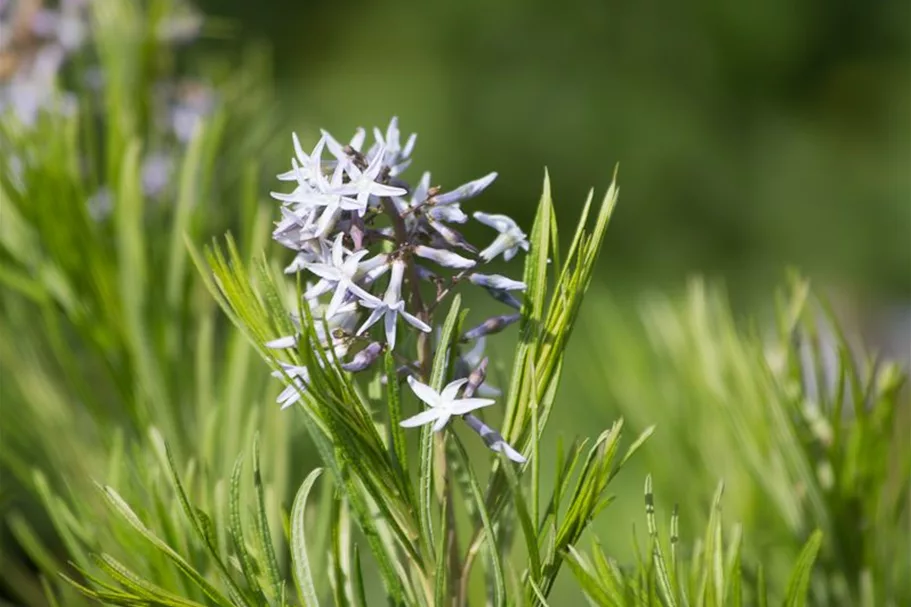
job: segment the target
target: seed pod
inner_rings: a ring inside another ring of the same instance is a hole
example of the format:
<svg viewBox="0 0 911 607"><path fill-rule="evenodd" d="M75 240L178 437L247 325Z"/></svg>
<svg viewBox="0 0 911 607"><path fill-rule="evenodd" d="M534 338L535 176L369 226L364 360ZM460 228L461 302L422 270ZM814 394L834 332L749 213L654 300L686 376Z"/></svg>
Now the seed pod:
<svg viewBox="0 0 911 607"><path fill-rule="evenodd" d="M379 342L373 342L356 354L350 362L341 365L344 370L354 373L365 370L375 362L383 350L383 345Z"/></svg>
<svg viewBox="0 0 911 607"><path fill-rule="evenodd" d="M521 318L521 314L511 314L492 317L486 320L482 323L466 332L461 339L462 342L472 341L480 337L500 332L510 325L516 322Z"/></svg>

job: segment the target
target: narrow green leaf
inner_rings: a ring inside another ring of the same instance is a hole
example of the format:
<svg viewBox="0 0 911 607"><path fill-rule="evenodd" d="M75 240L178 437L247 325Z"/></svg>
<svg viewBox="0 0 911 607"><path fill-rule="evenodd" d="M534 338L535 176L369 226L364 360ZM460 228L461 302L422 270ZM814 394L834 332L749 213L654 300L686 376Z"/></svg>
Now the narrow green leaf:
<svg viewBox="0 0 911 607"><path fill-rule="evenodd" d="M355 543L353 554L353 591L354 605L357 607L367 607L367 602L359 549Z"/></svg>
<svg viewBox="0 0 911 607"><path fill-rule="evenodd" d="M801 551L789 577L784 604L788 607L801 607L806 604L809 585L812 569L820 548L823 536L821 531L817 530L813 532Z"/></svg>
<svg viewBox="0 0 911 607"><path fill-rule="evenodd" d="M135 513L117 492L111 487L99 487L108 504L145 539L163 553L215 603L222 607L235 607L230 599L224 596L197 571L178 554L147 528Z"/></svg>
<svg viewBox="0 0 911 607"><path fill-rule="evenodd" d="M740 607L743 603L742 588L742 533L739 524L735 529L734 534L734 538L731 543L731 553L727 569L727 588L725 589L724 604L731 604L736 607Z"/></svg>
<svg viewBox="0 0 911 607"><path fill-rule="evenodd" d="M302 605L306 607L318 606L318 596L315 589L307 551L307 546L305 534L305 521L306 501L314 484L322 472L321 468L317 468L308 475L302 484L293 503L291 517L291 555L298 594Z"/></svg>
<svg viewBox="0 0 911 607"><path fill-rule="evenodd" d="M391 352L387 352L384 359L385 363L387 402L389 421L389 431L391 436L392 450L401 474L401 484L408 489L407 494L412 494L408 466L408 457L406 437L404 429L399 425L403 418L401 407L401 394L395 358Z"/></svg>
<svg viewBox="0 0 911 607"><path fill-rule="evenodd" d="M462 443L455 434L451 435L469 478L470 485L486 535L486 541L489 557L493 568L494 590L493 604L499 607L505 605L506 598L505 579L500 554L496 548L496 544L494 531L481 489L473 470L470 465L470 461Z"/></svg>
<svg viewBox="0 0 911 607"><path fill-rule="evenodd" d="M256 565L246 546L241 515L240 492L242 465L242 456L239 456L234 465L231 478L229 493L229 531L248 587L255 596L263 596L258 580Z"/></svg>
<svg viewBox="0 0 911 607"><path fill-rule="evenodd" d="M612 602L610 598L591 568L585 561L581 554L576 551L574 547L570 546L567 554L565 560L571 571L583 590L590 600L600 607L615 607L616 603Z"/></svg>
<svg viewBox="0 0 911 607"><path fill-rule="evenodd" d="M254 438L253 455L253 467L254 485L256 493L256 529L261 551L265 556L265 572L270 585L273 599L278 599L282 592L283 582L281 576L268 522L265 498L265 490L259 460L259 439L258 435Z"/></svg>
<svg viewBox="0 0 911 607"><path fill-rule="evenodd" d="M651 474L646 476L645 487L645 500L647 528L651 539L653 560L656 571L657 579L665 604L671 607L676 607L677 601L668 573L656 523L654 497Z"/></svg>
<svg viewBox="0 0 911 607"><path fill-rule="evenodd" d="M504 461L502 467L510 483L511 493L515 501L516 509L529 557L529 573L528 578L532 582L540 576L542 572L536 527L530 518L526 502L518 476L511 465Z"/></svg>

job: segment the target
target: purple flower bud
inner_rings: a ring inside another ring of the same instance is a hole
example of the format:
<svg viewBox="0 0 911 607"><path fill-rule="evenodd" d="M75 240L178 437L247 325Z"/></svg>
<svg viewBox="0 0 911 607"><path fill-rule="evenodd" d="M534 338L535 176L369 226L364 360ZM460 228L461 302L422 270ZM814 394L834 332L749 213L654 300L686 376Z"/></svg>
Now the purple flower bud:
<svg viewBox="0 0 911 607"><path fill-rule="evenodd" d="M416 272L419 279L427 281L432 282L438 279L438 277L435 273L430 270L418 265L416 263L414 267Z"/></svg>
<svg viewBox="0 0 911 607"><path fill-rule="evenodd" d="M461 248L473 254L477 254L478 249L466 241L462 234L438 222L432 220L428 220L429 225L440 235L447 244Z"/></svg>
<svg viewBox="0 0 911 607"><path fill-rule="evenodd" d="M525 283L508 278L504 276L495 274L491 275L480 274L475 274L469 275L468 279L472 284L493 289L502 290L517 290L524 291L527 287Z"/></svg>
<svg viewBox="0 0 911 607"><path fill-rule="evenodd" d="M351 372L359 372L365 370L375 362L383 350L383 345L379 342L372 342L365 348L356 354L351 362L340 365L345 370Z"/></svg>
<svg viewBox="0 0 911 607"><path fill-rule="evenodd" d="M521 318L521 314L511 314L492 317L466 332L461 339L462 342L472 341L481 337L499 332L517 321Z"/></svg>
<svg viewBox="0 0 911 607"><path fill-rule="evenodd" d="M492 450L496 452L502 452L511 460L518 463L525 463L527 460L522 455L506 442L502 435L479 419L474 415L469 413L462 417L468 426L478 433L487 446Z"/></svg>
<svg viewBox="0 0 911 607"><path fill-rule="evenodd" d="M471 198L476 196L483 192L497 177L497 172L492 172L484 177L467 183L460 186L453 191L437 195L433 199L433 203L441 205L450 204Z"/></svg>
<svg viewBox="0 0 911 607"><path fill-rule="evenodd" d="M414 253L420 257L431 260L445 267L465 269L475 266L476 262L472 260L462 257L452 252L420 245L414 248Z"/></svg>
<svg viewBox="0 0 911 607"><path fill-rule="evenodd" d="M512 295L506 291L485 287L485 291L493 298L502 303L517 310L521 309L521 303Z"/></svg>

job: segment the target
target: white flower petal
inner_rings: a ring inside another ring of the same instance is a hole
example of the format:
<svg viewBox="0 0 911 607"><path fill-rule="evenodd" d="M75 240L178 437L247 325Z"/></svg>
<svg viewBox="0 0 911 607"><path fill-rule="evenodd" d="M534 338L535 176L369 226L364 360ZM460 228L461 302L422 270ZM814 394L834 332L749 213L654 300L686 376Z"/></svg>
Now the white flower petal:
<svg viewBox="0 0 911 607"><path fill-rule="evenodd" d="M269 341L264 344L266 348L275 349L285 349L294 347L297 345L298 337L294 335L282 337Z"/></svg>
<svg viewBox="0 0 911 607"><path fill-rule="evenodd" d="M444 401L450 401L454 400L460 388L468 382L468 378L463 378L450 383L445 387L441 393L441 399Z"/></svg>
<svg viewBox="0 0 911 607"><path fill-rule="evenodd" d="M450 409L454 415L463 415L477 409L495 404L496 401L492 399L478 398L468 398L466 399L460 399L452 401Z"/></svg>
<svg viewBox="0 0 911 607"><path fill-rule="evenodd" d="M421 426L431 422L433 422L439 418L442 412L435 409L430 409L421 412L400 422L400 426L408 428Z"/></svg>
<svg viewBox="0 0 911 607"><path fill-rule="evenodd" d="M481 212L474 212L473 217L480 222L499 231L499 232L504 233L513 229L519 229L515 221L506 215L494 214L489 214Z"/></svg>
<svg viewBox="0 0 911 607"><path fill-rule="evenodd" d="M390 351L394 348L396 340L397 314L393 309L387 309L384 322L385 326L385 333Z"/></svg>
<svg viewBox="0 0 911 607"><path fill-rule="evenodd" d="M409 375L407 380L412 390L419 399L431 407L437 407L440 402L439 394L429 386L421 382L411 375Z"/></svg>
<svg viewBox="0 0 911 607"><path fill-rule="evenodd" d="M437 419L432 428L433 432L439 432L445 427L449 420L452 414L445 412Z"/></svg>
<svg viewBox="0 0 911 607"><path fill-rule="evenodd" d="M418 318L404 310L402 310L398 313L400 313L406 322L412 326L426 333L432 331L432 328L424 322Z"/></svg>

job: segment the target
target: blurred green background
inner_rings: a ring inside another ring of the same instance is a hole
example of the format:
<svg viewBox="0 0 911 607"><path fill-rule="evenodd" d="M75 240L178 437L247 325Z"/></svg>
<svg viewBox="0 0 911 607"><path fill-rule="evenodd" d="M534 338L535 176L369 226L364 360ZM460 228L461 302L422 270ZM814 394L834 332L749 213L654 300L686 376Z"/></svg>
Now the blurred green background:
<svg viewBox="0 0 911 607"><path fill-rule="evenodd" d="M419 132L419 159L411 173L433 168L436 183L455 184L496 169L501 177L487 200L529 225L544 165L550 169L561 219L572 222L588 188L605 189L615 162L620 162L622 201L607 243L602 268L615 290L679 286L694 272L723 277L737 300L751 299L780 281L783 267L792 263L819 281L865 303L906 301L911 293L911 176L909 56L909 3L781 0L760 3L647 1L643 2L352 2L348 3L212 0L201 5L207 13L233 19L243 38L265 39L274 48L277 83L294 128L311 139L320 125L341 136L359 125L385 124L390 115L399 114L404 130ZM286 163L288 140L281 139L277 154Z"/></svg>

